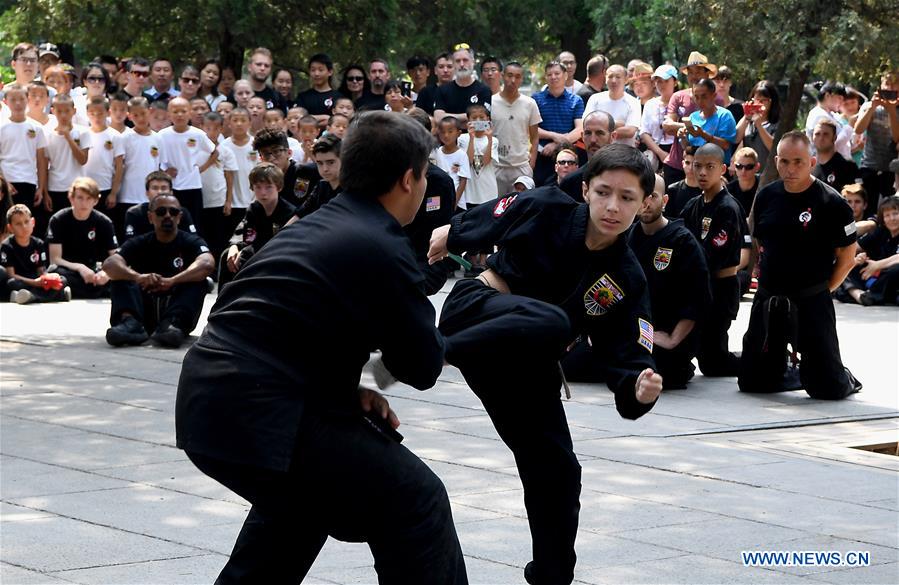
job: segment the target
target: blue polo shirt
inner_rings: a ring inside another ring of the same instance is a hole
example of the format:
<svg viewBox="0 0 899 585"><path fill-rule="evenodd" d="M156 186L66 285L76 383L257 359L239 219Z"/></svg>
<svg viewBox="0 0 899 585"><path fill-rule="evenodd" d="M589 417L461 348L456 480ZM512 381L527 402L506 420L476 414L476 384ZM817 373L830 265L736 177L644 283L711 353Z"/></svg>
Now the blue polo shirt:
<svg viewBox="0 0 899 585"><path fill-rule="evenodd" d="M732 145L728 148L724 149L725 153L725 159L724 164L729 165L737 135L735 118L729 110L720 106L716 106L716 112L708 118L704 118L699 110L695 111L690 115L690 119L694 126L702 128L707 133L713 136L726 139ZM697 147L707 144L703 138L688 135L690 144Z"/></svg>
<svg viewBox="0 0 899 585"><path fill-rule="evenodd" d="M547 131L559 133L569 133L574 127L574 120L583 118L584 110L584 101L579 97L566 89L559 97L552 96L548 88L532 96L538 106L542 120L538 127ZM549 140L540 139L540 144L547 144Z"/></svg>

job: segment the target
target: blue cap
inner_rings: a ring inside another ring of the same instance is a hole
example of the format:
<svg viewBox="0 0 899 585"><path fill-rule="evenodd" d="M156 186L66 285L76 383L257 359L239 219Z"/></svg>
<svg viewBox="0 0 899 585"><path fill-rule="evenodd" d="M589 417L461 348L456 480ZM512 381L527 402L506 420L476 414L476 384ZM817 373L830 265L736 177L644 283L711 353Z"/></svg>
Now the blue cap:
<svg viewBox="0 0 899 585"><path fill-rule="evenodd" d="M678 75L677 69L673 66L669 64L665 64L658 67L655 71L652 76L654 78L659 78L663 80L672 78L676 79Z"/></svg>

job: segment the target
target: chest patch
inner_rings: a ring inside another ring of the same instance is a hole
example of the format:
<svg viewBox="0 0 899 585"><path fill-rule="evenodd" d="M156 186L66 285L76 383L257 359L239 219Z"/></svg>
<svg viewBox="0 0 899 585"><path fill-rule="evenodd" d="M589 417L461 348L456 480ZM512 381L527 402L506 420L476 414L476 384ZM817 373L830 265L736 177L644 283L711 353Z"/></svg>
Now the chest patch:
<svg viewBox="0 0 899 585"><path fill-rule="evenodd" d="M191 148L196 147L197 145L197 140L193 138L188 138L186 142L186 145Z"/></svg>
<svg viewBox="0 0 899 585"><path fill-rule="evenodd" d="M178 256L173 259L173 267L180 270L183 266L184 262L182 257Z"/></svg>
<svg viewBox="0 0 899 585"><path fill-rule="evenodd" d="M39 262L41 258L39 252L35 251L30 255L30 259L31 263L37 265Z"/></svg>
<svg viewBox="0 0 899 585"><path fill-rule="evenodd" d="M703 217L702 222L701 239L705 239L709 232L711 224L711 217Z"/></svg>
<svg viewBox="0 0 899 585"><path fill-rule="evenodd" d="M589 316L596 316L603 315L617 303L624 298L624 294L620 288L608 274L603 274L590 288L584 295L584 303L586 311Z"/></svg>
<svg viewBox="0 0 899 585"><path fill-rule="evenodd" d="M812 217L811 210L807 210L800 213L799 217L799 221L805 226L811 221Z"/></svg>
<svg viewBox="0 0 899 585"><path fill-rule="evenodd" d="M87 237L90 241L94 241L96 237L96 233L95 229L91 229L87 234Z"/></svg>
<svg viewBox="0 0 899 585"><path fill-rule="evenodd" d="M654 257L654 266L657 271L665 270L669 266L673 253L673 249L659 247Z"/></svg>

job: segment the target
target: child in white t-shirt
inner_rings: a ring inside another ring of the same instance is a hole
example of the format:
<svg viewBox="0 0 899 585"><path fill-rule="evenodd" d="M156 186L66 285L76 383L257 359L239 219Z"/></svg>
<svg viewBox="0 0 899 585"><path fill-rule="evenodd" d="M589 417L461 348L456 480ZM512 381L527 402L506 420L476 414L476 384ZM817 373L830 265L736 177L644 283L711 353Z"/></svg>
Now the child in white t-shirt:
<svg viewBox="0 0 899 585"><path fill-rule="evenodd" d="M215 258L219 258L227 245L233 230L229 218L232 212L234 179L238 169L233 149L222 147L218 149L219 155L217 161L202 173L204 214L202 222L206 231L206 240ZM210 140L215 143L220 142L223 123L223 116L214 112L208 112L203 117L203 128Z"/></svg>
<svg viewBox="0 0 899 585"><path fill-rule="evenodd" d="M150 127L150 110L148 100L141 95L130 99L127 104L128 110L127 115L134 126L126 130L122 137L124 149L124 174L117 204L124 206L126 212L132 206L141 204L146 201L145 185L147 176L151 173L161 170L165 158L161 139ZM125 241L125 233L119 236L119 241Z"/></svg>
<svg viewBox="0 0 899 585"><path fill-rule="evenodd" d="M498 142L494 140L489 111L481 103L467 107L468 125L468 134L462 134L458 139L458 145L460 149L466 152L470 165L471 177L466 183L464 198L468 208L496 199L498 195L495 168L495 162L498 158Z"/></svg>
<svg viewBox="0 0 899 585"><path fill-rule="evenodd" d="M434 164L449 174L453 180L456 192L456 206L465 209L465 203L462 197L466 187L467 182L471 176L469 159L466 152L460 149L458 143L460 132L457 119L451 116L446 116L438 124L438 137L443 145L433 150Z"/></svg>
<svg viewBox="0 0 899 585"><path fill-rule="evenodd" d="M253 147L253 138L249 135L250 121L250 114L245 108L237 107L230 113L231 136L222 142L221 148L230 150L233 154L237 170L233 180L233 195L229 220L229 238L237 225L242 219L253 199L253 194L249 184L249 173L260 161L258 154Z"/></svg>
<svg viewBox="0 0 899 585"><path fill-rule="evenodd" d="M87 163L91 144L90 128L74 124L75 110L74 99L68 94L58 94L53 98L52 109L55 122L43 127L47 143L47 155L49 163L48 178L48 189L49 197L44 206L52 213L70 206L68 199L68 190L74 180L84 174L83 166ZM38 233L44 233L42 228Z"/></svg>
<svg viewBox="0 0 899 585"><path fill-rule="evenodd" d="M24 86L14 83L4 87L5 94L3 100L9 112L8 120L0 125L0 171L13 190L12 202L25 204L35 215L35 209L43 202L47 189L47 167L46 138L41 125L26 117L27 101L27 92Z"/></svg>

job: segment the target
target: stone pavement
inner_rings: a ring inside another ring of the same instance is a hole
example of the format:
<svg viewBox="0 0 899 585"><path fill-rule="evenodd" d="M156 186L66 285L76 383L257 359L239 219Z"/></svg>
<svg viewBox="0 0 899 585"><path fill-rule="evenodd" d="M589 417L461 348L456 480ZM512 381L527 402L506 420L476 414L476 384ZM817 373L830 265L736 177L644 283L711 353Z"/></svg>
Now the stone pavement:
<svg viewBox="0 0 899 585"><path fill-rule="evenodd" d="M760 397L739 394L734 379L695 379L688 390L665 393L652 412L635 422L619 419L607 388L573 384L573 398L564 404L583 469L582 507L577 545L576 583L779 583L899 583L899 458L850 448L899 440L899 312L895 309L837 305L844 361L866 385L862 393L838 403L812 401L802 391ZM103 340L109 306L104 301L75 301L65 306L0 306L2 401L0 405L0 582L7 584L50 583L211 584L225 561L248 508L245 502L197 471L174 445L173 414L175 388L183 352L148 346L113 350ZM521 490L512 458L456 369L446 368L436 387L423 393L403 386L388 393L409 446L446 482L472 584L523 584L522 567L530 558L530 544ZM329 541L307 578L306 583L377 583L367 546ZM744 566L740 551L867 551L871 566ZM745 302L732 331L732 347L737 350L750 308Z"/></svg>

